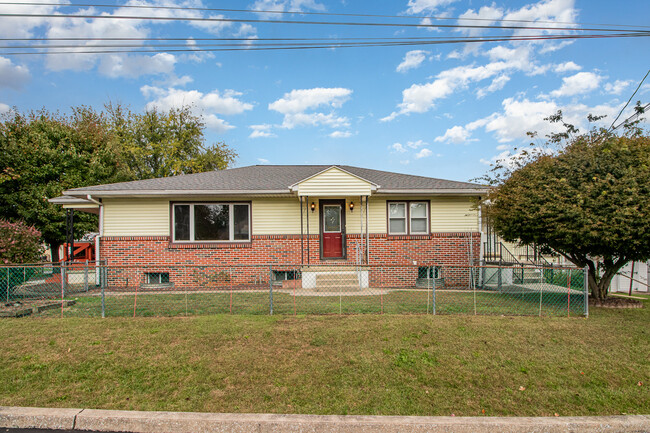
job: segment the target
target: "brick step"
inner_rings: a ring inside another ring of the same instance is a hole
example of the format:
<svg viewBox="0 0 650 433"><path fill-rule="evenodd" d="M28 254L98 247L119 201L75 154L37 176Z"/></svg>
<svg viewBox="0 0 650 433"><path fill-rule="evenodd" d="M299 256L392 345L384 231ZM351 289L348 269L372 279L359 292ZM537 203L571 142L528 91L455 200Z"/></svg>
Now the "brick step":
<svg viewBox="0 0 650 433"><path fill-rule="evenodd" d="M357 273L349 271L347 272L320 272L316 274L316 279L315 290L340 290L359 289L359 281Z"/></svg>

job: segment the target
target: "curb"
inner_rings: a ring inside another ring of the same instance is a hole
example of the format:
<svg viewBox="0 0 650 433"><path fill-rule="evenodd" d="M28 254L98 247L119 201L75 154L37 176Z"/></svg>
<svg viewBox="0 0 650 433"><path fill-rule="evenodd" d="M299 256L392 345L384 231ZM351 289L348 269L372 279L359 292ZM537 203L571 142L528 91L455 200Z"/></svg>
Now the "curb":
<svg viewBox="0 0 650 433"><path fill-rule="evenodd" d="M79 431L89 430L140 433L238 433L243 432L276 433L285 432L366 433L380 431L390 433L484 433L492 432L515 433L645 433L650 432L650 416L639 415L589 417L438 417L416 416L352 416L318 415L244 414L228 414L169 412L149 412L85 409L63 409L8 407L0 407L0 428L14 428L65 429Z"/></svg>

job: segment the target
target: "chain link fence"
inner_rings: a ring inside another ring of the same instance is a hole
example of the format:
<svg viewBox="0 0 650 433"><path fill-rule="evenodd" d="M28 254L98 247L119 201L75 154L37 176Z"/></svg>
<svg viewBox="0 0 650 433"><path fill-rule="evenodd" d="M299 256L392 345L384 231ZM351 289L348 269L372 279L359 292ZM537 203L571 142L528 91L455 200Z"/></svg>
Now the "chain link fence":
<svg viewBox="0 0 650 433"><path fill-rule="evenodd" d="M578 316L588 316L588 296L584 269L551 267L447 266L432 265L368 266L333 265L241 265L235 266L161 265L116 267L92 262L65 265L55 264L0 267L0 317L37 316L125 317L206 315L215 314L281 314L285 315L324 314L440 314Z"/></svg>

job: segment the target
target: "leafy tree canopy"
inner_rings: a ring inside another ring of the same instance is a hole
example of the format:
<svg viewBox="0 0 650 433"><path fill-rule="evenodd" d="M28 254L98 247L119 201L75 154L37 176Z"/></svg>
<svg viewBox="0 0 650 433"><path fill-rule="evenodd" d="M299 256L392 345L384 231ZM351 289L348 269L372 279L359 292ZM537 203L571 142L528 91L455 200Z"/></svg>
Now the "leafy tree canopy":
<svg viewBox="0 0 650 433"><path fill-rule="evenodd" d="M234 162L237 154L223 143L216 143L210 146L205 145L204 131L205 125L202 119L192 113L190 106L175 108L165 112L154 109L141 113L135 113L119 105L107 104L107 125L122 152L122 157L135 180L164 177L224 169Z"/></svg>
<svg viewBox="0 0 650 433"><path fill-rule="evenodd" d="M70 116L43 110L26 114L12 111L4 115L0 124L0 217L13 221L21 220L35 227L42 233L43 240L51 246L54 261L58 259L58 248L65 240L65 212L60 206L49 203L46 199L59 196L66 189L106 183L162 177L225 168L234 161L236 154L222 142L209 147L204 145L204 123L186 107L163 112L154 110L139 114L120 107L108 105L106 112L99 112L87 107L74 107ZM96 216L79 212L75 218L75 232L80 233L96 230L97 224Z"/></svg>
<svg viewBox="0 0 650 433"><path fill-rule="evenodd" d="M486 177L495 187L489 196L487 209L490 222L497 233L507 241L534 244L555 250L577 266L589 268L589 284L592 295L599 300L605 298L612 278L628 261L650 259L650 137L637 127L629 127L620 135L604 129L595 129L583 134L571 125L565 124L566 132L551 135L545 146L537 146L518 155L507 168L503 164L497 167ZM548 119L554 122L562 122L562 113Z"/></svg>

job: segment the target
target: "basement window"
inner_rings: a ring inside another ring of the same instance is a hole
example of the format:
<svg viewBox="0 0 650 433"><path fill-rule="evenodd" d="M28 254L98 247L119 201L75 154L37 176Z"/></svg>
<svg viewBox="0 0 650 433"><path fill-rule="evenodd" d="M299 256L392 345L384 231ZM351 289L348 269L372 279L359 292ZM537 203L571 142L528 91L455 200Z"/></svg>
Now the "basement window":
<svg viewBox="0 0 650 433"><path fill-rule="evenodd" d="M169 284L170 280L168 272L154 272L145 274L146 278L146 284L154 285Z"/></svg>

